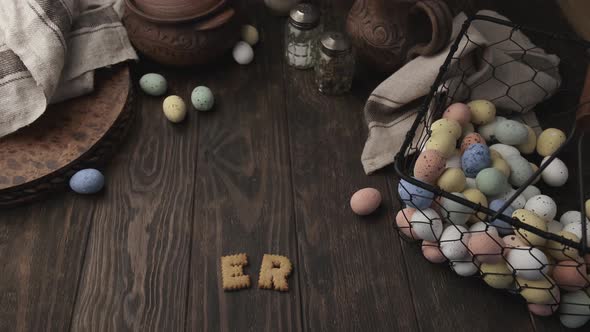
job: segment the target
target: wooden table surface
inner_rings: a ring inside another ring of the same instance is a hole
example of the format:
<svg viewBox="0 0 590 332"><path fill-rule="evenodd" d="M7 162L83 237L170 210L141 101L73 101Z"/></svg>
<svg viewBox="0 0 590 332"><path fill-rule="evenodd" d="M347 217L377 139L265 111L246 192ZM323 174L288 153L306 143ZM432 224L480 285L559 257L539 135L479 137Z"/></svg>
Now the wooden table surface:
<svg viewBox="0 0 590 332"><path fill-rule="evenodd" d="M314 88L312 72L291 69L283 62L283 19L269 15L261 0L239 4L250 21L260 29L261 41L255 48L255 61L246 67L235 64L229 56L205 68L183 70L165 69L143 61L136 69L137 75L154 70L168 77L169 93L180 95L188 101L195 85L208 85L217 96L216 110L207 114L191 111L185 123L175 126L166 121L161 110L162 98L139 96L138 119L125 143L105 171L108 186L102 194L83 197L72 193L58 194L48 200L0 212L0 331L261 331L561 331L558 319L532 317L519 297L487 287L479 278L459 278L446 266L427 263L416 246L401 241L392 225L397 204L393 197L395 179L391 168L371 177L364 175L359 159L367 135L361 107L379 78L361 71L351 94L339 97L322 96ZM561 31L569 31L554 1L535 1L535 11L529 11L532 1L502 1L495 2L502 13L525 24ZM288 256L294 265L287 293L256 289L261 259L266 252ZM253 280L253 288L228 294L221 289L219 259L224 254L247 252L250 264L245 270ZM366 185L379 189L385 196L383 207L374 215L361 219L351 214L348 204L351 193ZM333 0L320 3L325 13L330 13L329 27L340 27L352 1Z"/></svg>

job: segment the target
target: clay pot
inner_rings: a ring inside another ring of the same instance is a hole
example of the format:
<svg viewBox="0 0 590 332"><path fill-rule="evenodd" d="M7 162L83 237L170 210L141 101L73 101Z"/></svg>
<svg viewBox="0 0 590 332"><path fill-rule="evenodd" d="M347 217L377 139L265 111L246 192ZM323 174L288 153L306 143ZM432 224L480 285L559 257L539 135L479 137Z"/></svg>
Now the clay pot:
<svg viewBox="0 0 590 332"><path fill-rule="evenodd" d="M183 19L177 20L154 18L136 7L133 0L126 0L126 10L122 20L127 30L129 38L134 47L146 57L162 64L176 66L186 66L204 64L211 61L232 48L239 38L239 25L236 18L234 9L226 5L218 8L203 17L190 20Z"/></svg>
<svg viewBox="0 0 590 332"><path fill-rule="evenodd" d="M356 0L349 13L346 27L348 32L360 58L382 72L391 73L416 56L435 54L447 45L452 31L452 15L450 10L443 0L404 1L400 0Z"/></svg>
<svg viewBox="0 0 590 332"><path fill-rule="evenodd" d="M174 22L191 20L203 17L213 12L226 5L226 0L168 0L164 1L160 0L133 0L132 3L141 11L146 15L149 15L153 20L162 22L165 21L174 21Z"/></svg>

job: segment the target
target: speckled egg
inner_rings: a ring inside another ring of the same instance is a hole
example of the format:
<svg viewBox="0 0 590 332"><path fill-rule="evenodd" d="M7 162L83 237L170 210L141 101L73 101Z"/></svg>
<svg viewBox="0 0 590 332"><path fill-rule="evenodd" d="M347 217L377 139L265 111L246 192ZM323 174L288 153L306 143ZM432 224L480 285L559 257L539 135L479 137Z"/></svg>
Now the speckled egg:
<svg viewBox="0 0 590 332"><path fill-rule="evenodd" d="M448 225L444 230L440 238L440 249L446 258L450 260L460 260L465 258L469 256L469 252L467 247L467 243L470 237L468 230L464 227L460 225Z"/></svg>
<svg viewBox="0 0 590 332"><path fill-rule="evenodd" d="M491 166L499 171L507 178L509 178L511 172L510 167L506 161L502 158L493 159L492 157L492 164Z"/></svg>
<svg viewBox="0 0 590 332"><path fill-rule="evenodd" d="M476 204L478 204L484 207L488 207L488 201L484 194L477 189L466 189L463 193L466 199ZM479 212L470 216L469 221L475 223L485 219L486 218L486 214L482 212Z"/></svg>
<svg viewBox="0 0 590 332"><path fill-rule="evenodd" d="M530 154L534 152L536 148L537 141L537 137L535 132L534 131L530 126L526 125L523 125L526 127L527 131L527 138L526 142L523 143L516 146L517 149L523 154Z"/></svg>
<svg viewBox="0 0 590 332"><path fill-rule="evenodd" d="M590 286L590 280L587 274L586 264L583 262L579 262L572 260L566 260L557 263L553 270L553 274L552 275L557 285L561 288L567 291L576 291Z"/></svg>
<svg viewBox="0 0 590 332"><path fill-rule="evenodd" d="M541 133L537 139L537 145L536 149L538 154L544 157L548 156L554 153L566 140L566 136L564 132L558 129L554 128L548 128Z"/></svg>
<svg viewBox="0 0 590 332"><path fill-rule="evenodd" d="M448 134L440 133L437 135L432 135L427 141L425 146L425 150L436 150L442 153L442 155L446 158L452 157L455 152L456 140L453 136Z"/></svg>
<svg viewBox="0 0 590 332"><path fill-rule="evenodd" d="M571 211L567 211L561 215L560 220L560 221L564 226L569 224L572 223L581 223L582 221L582 217L580 212L579 211L569 210ZM588 223L588 219L584 219L587 221Z"/></svg>
<svg viewBox="0 0 590 332"><path fill-rule="evenodd" d="M507 289L511 287L515 280L512 274L507 265L504 261L498 261L500 262L489 264L491 263L485 263L481 264L480 268L480 272L484 281L490 286L497 289Z"/></svg>
<svg viewBox="0 0 590 332"><path fill-rule="evenodd" d="M525 188L525 189L522 193L522 194L525 198L528 201L531 197L536 196L541 194L541 193L540 189L533 185L530 185Z"/></svg>
<svg viewBox="0 0 590 332"><path fill-rule="evenodd" d="M523 209L527 201L522 194L518 195L516 199L512 201L511 206L515 209ZM510 199L516 192L516 190L512 188L508 188L505 192L499 195L491 197L493 198L491 199L501 199L506 201Z"/></svg>
<svg viewBox="0 0 590 332"><path fill-rule="evenodd" d="M241 41L234 46L232 54L235 61L241 65L245 65L251 63L254 57L254 53L252 48L247 42Z"/></svg>
<svg viewBox="0 0 590 332"><path fill-rule="evenodd" d="M579 253L577 249L567 246L557 241L549 240L546 245L545 249L548 254L554 258L559 261L568 260L581 260ZM566 231L562 230L556 233L559 236L580 243L580 238L573 234Z"/></svg>
<svg viewBox="0 0 590 332"><path fill-rule="evenodd" d="M506 191L509 186L507 180L506 176L496 168L485 168L478 173L476 177L476 183L477 187L483 194L487 196L491 196L498 195Z"/></svg>
<svg viewBox="0 0 590 332"><path fill-rule="evenodd" d="M441 206L440 213L444 221L454 225L465 225L470 217L474 212L472 209L462 204L448 198L442 197L440 202ZM462 193L456 192L450 193L461 198L468 199Z"/></svg>
<svg viewBox="0 0 590 332"><path fill-rule="evenodd" d="M557 211L557 207L555 201L550 197L546 195L537 195L530 198L525 205L525 209L530 211L534 213L543 219L548 222L553 220L555 218Z"/></svg>
<svg viewBox="0 0 590 332"><path fill-rule="evenodd" d="M438 187L445 191L450 192L462 192L465 188L466 182L466 178L462 169L460 168L446 168L443 172L439 178L438 177L437 183Z"/></svg>
<svg viewBox="0 0 590 332"><path fill-rule="evenodd" d="M174 123L178 123L183 121L186 116L186 106L184 100L178 96L172 95L166 98L163 103L163 110L164 114L169 121Z"/></svg>
<svg viewBox="0 0 590 332"><path fill-rule="evenodd" d="M436 120L430 127L433 136L434 135L441 134L448 135L452 136L456 140L460 138L462 133L462 128L460 124L456 121L452 119L442 118L443 119Z"/></svg>
<svg viewBox="0 0 590 332"><path fill-rule="evenodd" d="M364 188L359 190L353 194L350 200L350 204L351 208L355 214L363 216L373 213L377 209L381 203L382 199L380 192L376 189L372 188Z"/></svg>
<svg viewBox="0 0 590 332"><path fill-rule="evenodd" d="M581 239L582 237L583 232L582 227L582 223L571 223L563 226L563 231L568 232L575 235L577 237ZM590 223L586 222L587 231L586 234L587 239L587 243L590 247Z"/></svg>
<svg viewBox="0 0 590 332"><path fill-rule="evenodd" d="M405 235L409 239L418 239L417 235L414 232L409 222L417 209L411 208L405 208L397 212L396 219L396 223L399 231Z"/></svg>
<svg viewBox="0 0 590 332"><path fill-rule="evenodd" d="M475 178L478 172L485 168L491 167L491 158L489 148L484 144L475 143L471 145L467 148L463 154L461 159L462 163L462 168L466 176L471 178Z"/></svg>
<svg viewBox="0 0 590 332"><path fill-rule="evenodd" d="M477 131L485 140L489 142L495 139L495 130L496 126L499 122L507 120L506 119L506 118L501 116L497 116L494 121L491 122L487 124L479 126L477 130Z"/></svg>
<svg viewBox="0 0 590 332"><path fill-rule="evenodd" d="M499 122L496 126L494 134L496 139L501 143L509 145L518 145L526 143L528 138L528 131L526 127L521 123L517 121L511 120L507 120Z"/></svg>
<svg viewBox="0 0 590 332"><path fill-rule="evenodd" d="M498 234L497 230L493 227L488 227L486 231L482 232L475 232L471 234L468 243L469 252L481 263L497 263L501 261L502 257L502 252L504 245L502 238Z"/></svg>
<svg viewBox="0 0 590 332"><path fill-rule="evenodd" d="M521 222L528 225L536 228L543 231L547 231L547 223L541 218L532 212L524 209L518 209L513 212L512 217L517 219ZM527 230L523 229L515 228L515 234L521 238L525 243L535 246L544 246L548 240Z"/></svg>
<svg viewBox="0 0 590 332"><path fill-rule="evenodd" d="M549 268L548 265L548 258L542 251L537 248L531 247L519 247L515 248L512 248L506 257L509 269L515 272L516 276L528 280L539 280L544 278L547 274Z"/></svg>
<svg viewBox="0 0 590 332"><path fill-rule="evenodd" d="M412 227L414 232L417 236L420 239L428 241L438 241L443 231L443 224L441 218L435 210L430 208L425 208L427 209L418 210L413 214L410 223Z"/></svg>
<svg viewBox="0 0 590 332"><path fill-rule="evenodd" d="M559 310L561 323L565 326L573 329L583 327L590 319L590 294L583 290L563 294L561 304Z"/></svg>
<svg viewBox="0 0 590 332"><path fill-rule="evenodd" d="M167 90L167 83L166 79L162 75L155 73L150 73L143 75L140 79L139 83L140 87L146 94L154 96L162 96Z"/></svg>
<svg viewBox="0 0 590 332"><path fill-rule="evenodd" d="M527 280L517 276L517 283L520 289L520 294L528 303L543 304L557 304L560 294L558 286L555 283L548 275L538 280Z"/></svg>
<svg viewBox="0 0 590 332"><path fill-rule="evenodd" d="M503 254L505 256L507 256L510 251L510 249L520 247L525 247L527 246L520 238L515 235L511 234L513 235L508 235L503 237L504 247L505 248Z"/></svg>
<svg viewBox="0 0 590 332"><path fill-rule="evenodd" d="M494 150L499 153L504 160L507 160L509 157L514 156L520 156L520 152L515 147L508 145L500 143L496 144L494 144L490 146L490 150Z"/></svg>
<svg viewBox="0 0 590 332"><path fill-rule="evenodd" d="M442 153L437 150L423 150L420 154L416 160L414 168L414 177L417 179L430 184L434 184L440 176L444 170L446 164L446 160Z"/></svg>
<svg viewBox="0 0 590 332"><path fill-rule="evenodd" d="M568 169L564 162L559 159L560 158L555 158L543 171L541 174L543 181L548 185L554 187L558 187L563 186L567 182L569 174ZM549 157L545 157L540 165L544 165L548 161Z"/></svg>
<svg viewBox="0 0 590 332"><path fill-rule="evenodd" d="M471 133L475 132L475 128L473 124L472 123L468 123L462 126L462 138Z"/></svg>
<svg viewBox="0 0 590 332"><path fill-rule="evenodd" d="M434 193L427 190L414 185L402 179L399 183L398 188L398 193L400 197L407 206L419 209L424 209L430 206L434 197Z"/></svg>
<svg viewBox="0 0 590 332"><path fill-rule="evenodd" d="M105 179L102 173L98 170L89 168L90 169L84 169L77 172L70 178L69 184L71 189L75 192L79 194L93 194L101 191L105 183Z"/></svg>
<svg viewBox="0 0 590 332"><path fill-rule="evenodd" d="M504 221L498 218L497 218L490 221L490 224L495 227L500 235L505 235L513 233L513 229L511 225ZM505 200L497 199L493 199L489 204L489 208L494 211L499 211L503 207L506 202ZM512 206L508 206L501 214L510 218L514 212L514 208Z"/></svg>
<svg viewBox="0 0 590 332"><path fill-rule="evenodd" d="M454 103L447 108L443 114L443 118L451 119L456 121L462 126L463 126L470 122L471 118L471 112L469 108L466 104L462 103Z"/></svg>
<svg viewBox="0 0 590 332"><path fill-rule="evenodd" d="M481 144L485 145L486 143L485 139L479 134L477 133L470 133L464 137L461 143L460 148L461 153L465 153L463 152L470 146L474 144Z"/></svg>
<svg viewBox="0 0 590 332"><path fill-rule="evenodd" d="M510 173L509 182L513 185L519 187L523 185L533 174L532 168L530 164L526 159L519 155L517 156L512 156L504 160L509 164L511 172Z"/></svg>
<svg viewBox="0 0 590 332"><path fill-rule="evenodd" d="M241 39L250 45L253 46L259 41L259 35L258 31L254 26L250 25L243 25L241 29Z"/></svg>
<svg viewBox="0 0 590 332"><path fill-rule="evenodd" d="M483 125L491 122L495 119L496 113L496 109L493 103L489 101L485 100L474 100L467 104L471 111L471 122L476 125Z"/></svg>
<svg viewBox="0 0 590 332"><path fill-rule="evenodd" d="M214 101L214 96L212 92L208 87L204 86L199 86L192 90L191 97L191 103L197 110L202 111L208 111L212 109L214 105L215 99Z"/></svg>
<svg viewBox="0 0 590 332"><path fill-rule="evenodd" d="M438 242L424 241L423 241L421 246L423 255L426 259L432 263L438 264L441 263L445 262L447 260L446 258L440 250Z"/></svg>

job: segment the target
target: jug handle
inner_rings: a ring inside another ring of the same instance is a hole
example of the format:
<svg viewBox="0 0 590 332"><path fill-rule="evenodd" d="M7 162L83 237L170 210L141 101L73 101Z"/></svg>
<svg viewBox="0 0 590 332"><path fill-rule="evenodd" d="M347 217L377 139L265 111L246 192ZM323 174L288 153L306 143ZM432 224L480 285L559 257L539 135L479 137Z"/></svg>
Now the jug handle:
<svg viewBox="0 0 590 332"><path fill-rule="evenodd" d="M412 8L410 12L422 11L426 13L430 20L432 28L431 38L430 42L418 44L414 46L408 51L406 60L408 61L420 55L431 55L436 53L448 45L451 36L453 17L451 11L447 5L443 0L423 0L416 3Z"/></svg>

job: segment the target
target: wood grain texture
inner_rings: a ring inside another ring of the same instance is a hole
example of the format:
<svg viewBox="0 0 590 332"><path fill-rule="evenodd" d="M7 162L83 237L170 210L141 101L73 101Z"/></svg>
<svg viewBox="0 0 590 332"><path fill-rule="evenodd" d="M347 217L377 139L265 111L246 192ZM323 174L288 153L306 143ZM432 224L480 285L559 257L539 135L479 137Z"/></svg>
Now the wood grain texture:
<svg viewBox="0 0 590 332"><path fill-rule="evenodd" d="M255 61L247 66L241 66L230 60L224 63L223 71L212 70L198 73L199 83L208 85L218 97L215 109L212 113L201 116L199 131L198 167L196 177L195 209L190 281L190 303L188 312L187 331L300 331L302 321L299 298L300 286L298 276L300 267L297 263L297 244L292 202L292 194L282 72L283 52L283 20L269 15L261 1L244 1L241 5L246 20L259 29L261 41L255 46ZM288 279L289 291L285 293L258 289L258 278L263 254L277 254L286 256L293 262L294 270ZM252 288L237 292L224 292L221 287L220 256L242 252L248 255L249 265L244 270L250 275Z"/></svg>

